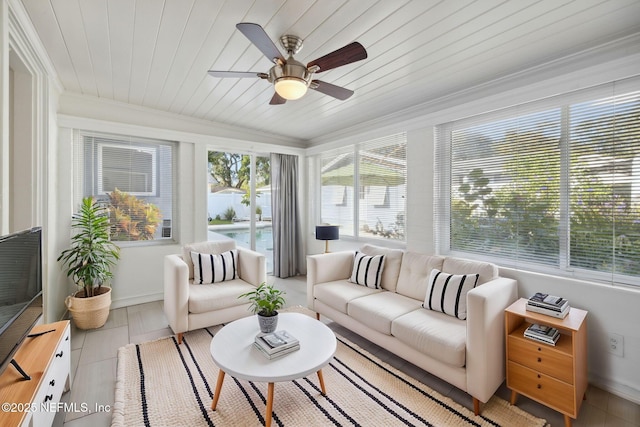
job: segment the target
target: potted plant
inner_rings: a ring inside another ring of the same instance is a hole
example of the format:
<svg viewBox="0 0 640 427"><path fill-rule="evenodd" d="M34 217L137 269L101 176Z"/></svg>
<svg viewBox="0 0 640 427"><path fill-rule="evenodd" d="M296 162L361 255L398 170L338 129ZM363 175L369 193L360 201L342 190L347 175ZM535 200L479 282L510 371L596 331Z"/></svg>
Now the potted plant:
<svg viewBox="0 0 640 427"><path fill-rule="evenodd" d="M278 320L278 314L277 310L283 307L285 300L283 296L285 292L274 288L273 285L268 285L263 282L254 290L241 295L237 298L247 298L251 303L250 310L257 314L261 332L266 333L275 332Z"/></svg>
<svg viewBox="0 0 640 427"><path fill-rule="evenodd" d="M111 289L108 283L113 276L111 269L119 258L119 247L110 241L110 226L108 209L91 197L87 197L82 200L79 213L73 215L71 226L75 233L71 240L71 247L63 251L57 260L62 261L67 277L71 277L74 282L80 289L73 295L66 298L65 302L72 316L77 327L81 329L91 329L103 326L108 317L111 300Z"/></svg>

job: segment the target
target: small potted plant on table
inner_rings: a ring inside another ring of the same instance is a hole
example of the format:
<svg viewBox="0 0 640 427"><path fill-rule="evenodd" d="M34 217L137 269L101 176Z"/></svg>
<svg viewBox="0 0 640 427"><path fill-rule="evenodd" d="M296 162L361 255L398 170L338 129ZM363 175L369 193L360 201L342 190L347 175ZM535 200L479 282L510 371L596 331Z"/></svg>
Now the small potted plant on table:
<svg viewBox="0 0 640 427"><path fill-rule="evenodd" d="M266 333L274 332L277 328L278 316L277 310L284 306L285 300L283 296L285 292L277 289L263 282L254 290L241 295L237 298L246 298L251 302L250 310L257 314L261 332Z"/></svg>

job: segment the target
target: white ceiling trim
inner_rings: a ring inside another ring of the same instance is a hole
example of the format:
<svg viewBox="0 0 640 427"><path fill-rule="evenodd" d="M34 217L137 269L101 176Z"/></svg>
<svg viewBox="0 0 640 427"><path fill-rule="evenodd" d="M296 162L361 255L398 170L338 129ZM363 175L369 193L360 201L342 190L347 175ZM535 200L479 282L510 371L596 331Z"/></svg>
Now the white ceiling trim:
<svg viewBox="0 0 640 427"><path fill-rule="evenodd" d="M75 93L64 92L59 98L59 116L70 118L104 120L125 125L155 126L161 132L168 132L175 131L205 135L237 141L245 141L296 148L304 148L306 142L287 137L254 130L249 128L244 129L239 127L222 124L144 107ZM197 132L190 132L190 130L197 130Z"/></svg>

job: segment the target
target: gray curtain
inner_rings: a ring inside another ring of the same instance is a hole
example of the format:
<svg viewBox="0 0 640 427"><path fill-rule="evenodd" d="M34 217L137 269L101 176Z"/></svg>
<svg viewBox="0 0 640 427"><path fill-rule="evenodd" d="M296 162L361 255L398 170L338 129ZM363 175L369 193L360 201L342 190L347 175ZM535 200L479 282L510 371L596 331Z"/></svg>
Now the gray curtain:
<svg viewBox="0 0 640 427"><path fill-rule="evenodd" d="M298 156L279 154L271 154L272 219L273 239L273 274L277 277L284 278L300 274L303 270L303 264L304 260L300 229L298 190Z"/></svg>

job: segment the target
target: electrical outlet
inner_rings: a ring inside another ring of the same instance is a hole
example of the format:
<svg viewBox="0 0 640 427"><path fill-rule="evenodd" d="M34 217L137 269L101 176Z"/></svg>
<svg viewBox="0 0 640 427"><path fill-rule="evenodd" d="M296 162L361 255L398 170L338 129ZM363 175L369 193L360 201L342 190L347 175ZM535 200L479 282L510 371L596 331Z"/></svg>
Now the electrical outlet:
<svg viewBox="0 0 640 427"><path fill-rule="evenodd" d="M609 352L619 357L623 357L624 353L624 343L623 336L619 334L613 333L609 333L608 342L608 346Z"/></svg>

